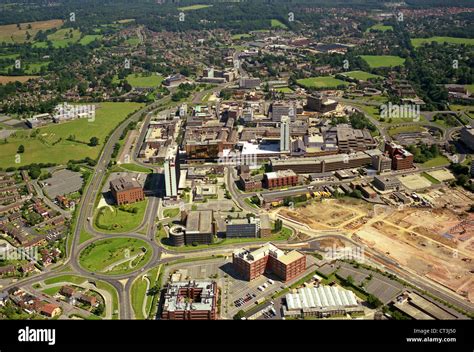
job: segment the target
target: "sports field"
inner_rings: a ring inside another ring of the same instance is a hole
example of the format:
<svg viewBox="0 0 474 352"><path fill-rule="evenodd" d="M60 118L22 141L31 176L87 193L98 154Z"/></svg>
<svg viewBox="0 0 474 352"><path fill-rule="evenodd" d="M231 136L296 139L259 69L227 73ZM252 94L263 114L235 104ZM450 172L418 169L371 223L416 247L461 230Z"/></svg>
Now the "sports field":
<svg viewBox="0 0 474 352"><path fill-rule="evenodd" d="M4 25L0 26L0 42L13 43L21 43L29 41L32 41L37 32L41 30L45 31L49 29L61 27L64 21L56 19L56 20L41 21L26 23L21 23L19 27L17 24ZM27 39L27 31L30 35L30 40Z"/></svg>
<svg viewBox="0 0 474 352"><path fill-rule="evenodd" d="M389 25L377 24L373 26L368 28L366 31L374 30L379 31L386 32L384 31L389 31L389 30L393 31L393 27Z"/></svg>
<svg viewBox="0 0 474 352"><path fill-rule="evenodd" d="M372 68L386 67L390 67L401 66L405 61L405 59L397 56L387 55L362 55L361 58L368 63L368 65Z"/></svg>
<svg viewBox="0 0 474 352"><path fill-rule="evenodd" d="M83 250L80 254L79 262L81 266L90 271L108 274L123 274L137 269L145 265L151 255L151 248L145 241L133 238L119 237L121 238L113 238L97 241L92 243Z"/></svg>
<svg viewBox="0 0 474 352"><path fill-rule="evenodd" d="M428 44L432 42L443 43L457 44L474 45L474 38L459 38L453 37L433 36L435 37L425 38L413 38L412 37L411 42L414 47L418 47L424 44Z"/></svg>
<svg viewBox="0 0 474 352"><path fill-rule="evenodd" d="M164 79L164 77L158 74L154 73L148 75L138 74L131 74L126 77L127 82L133 87L144 87L142 88L154 87L159 86ZM119 82L118 77L114 77L114 82Z"/></svg>
<svg viewBox="0 0 474 352"><path fill-rule="evenodd" d="M340 86L344 86L344 87L348 85L348 82L343 81L330 76L323 76L321 77L315 77L303 79L298 80L297 83L302 86L306 88L336 88Z"/></svg>
<svg viewBox="0 0 474 352"><path fill-rule="evenodd" d="M34 163L50 163L65 164L72 159L76 160L88 157L96 159L100 151L106 137L119 123L125 119L128 114L140 108L144 104L125 102L127 103L100 103L96 104L96 114L94 122L87 119L80 119L59 124L53 124L43 127L37 129L36 136L33 130L28 130L18 131L7 139L7 143L0 146L0 167L19 166ZM15 163L15 156L20 145L24 145L26 151L21 155L21 159L19 163ZM95 147L90 147L87 144L92 136L99 138L99 145ZM75 136L75 141L68 141L67 138L72 135Z"/></svg>
<svg viewBox="0 0 474 352"><path fill-rule="evenodd" d="M343 73L343 75L348 77L351 78L363 81L366 81L370 79L383 79L383 77L381 76L362 71L351 71Z"/></svg>

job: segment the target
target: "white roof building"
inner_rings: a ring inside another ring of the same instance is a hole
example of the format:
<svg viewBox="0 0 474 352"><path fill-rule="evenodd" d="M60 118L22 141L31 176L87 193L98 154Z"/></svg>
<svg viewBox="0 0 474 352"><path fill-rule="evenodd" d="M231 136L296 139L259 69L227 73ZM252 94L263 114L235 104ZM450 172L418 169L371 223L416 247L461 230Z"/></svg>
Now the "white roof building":
<svg viewBox="0 0 474 352"><path fill-rule="evenodd" d="M355 295L352 291L334 286L326 286L322 285L318 287L306 287L298 289L296 293L290 293L285 296L286 304L285 315L304 315L329 316L335 314L342 314L362 311L362 307L358 303Z"/></svg>

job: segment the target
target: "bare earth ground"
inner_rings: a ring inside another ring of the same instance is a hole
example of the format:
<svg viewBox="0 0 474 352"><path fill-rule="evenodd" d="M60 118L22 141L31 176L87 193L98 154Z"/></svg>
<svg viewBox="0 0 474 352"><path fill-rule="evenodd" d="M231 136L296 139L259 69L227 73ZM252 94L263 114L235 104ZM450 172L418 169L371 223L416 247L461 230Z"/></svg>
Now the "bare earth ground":
<svg viewBox="0 0 474 352"><path fill-rule="evenodd" d="M428 278L442 285L474 302L474 222L474 215L466 212L470 204L474 202L470 194L461 189L444 189L431 191L423 195L432 199L437 208L400 208L384 206L373 206L363 202L352 200L328 200L293 209L280 208L279 214L305 225L314 230L340 229L345 232L354 239L397 262L405 270ZM335 243L324 243L331 247Z"/></svg>
<svg viewBox="0 0 474 352"><path fill-rule="evenodd" d="M367 215L368 211L366 203L354 202L351 200L334 200L328 199L321 202L314 202L308 205L294 209L294 210L283 208L278 211L283 216L307 225L312 229L317 230L321 230L338 228L354 221Z"/></svg>
<svg viewBox="0 0 474 352"><path fill-rule="evenodd" d="M0 76L0 84L7 84L7 83L19 81L19 82L23 83L31 79L34 79L40 77L38 76Z"/></svg>

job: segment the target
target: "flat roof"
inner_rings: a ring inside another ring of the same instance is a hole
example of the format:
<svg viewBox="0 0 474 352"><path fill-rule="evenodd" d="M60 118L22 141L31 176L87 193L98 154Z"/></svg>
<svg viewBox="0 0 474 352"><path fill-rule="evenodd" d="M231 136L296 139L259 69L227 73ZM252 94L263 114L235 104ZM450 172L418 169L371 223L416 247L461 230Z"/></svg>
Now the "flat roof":
<svg viewBox="0 0 474 352"><path fill-rule="evenodd" d="M299 158L277 159L272 159L271 164L276 166L279 165L286 165L303 164L301 165L308 164L318 164L322 162L344 162L347 155L348 160L368 158L369 154L362 152L358 152L350 154L340 154L323 156L306 158Z"/></svg>
<svg viewBox="0 0 474 352"><path fill-rule="evenodd" d="M212 210L205 210L203 211L190 211L187 217L186 224L186 232L191 233L212 233Z"/></svg>
<svg viewBox="0 0 474 352"><path fill-rule="evenodd" d="M275 179L283 177L287 177L296 176L296 174L294 171L290 170L280 170L273 172L269 172L265 174L268 180L269 179Z"/></svg>
<svg viewBox="0 0 474 352"><path fill-rule="evenodd" d="M295 250L293 250L288 253L278 258L279 261L286 265L287 265L305 256L301 253Z"/></svg>
<svg viewBox="0 0 474 352"><path fill-rule="evenodd" d="M352 291L334 286L322 285L318 287L306 287L298 289L296 293L290 293L285 296L287 304L288 310L297 309L319 308L340 307L349 307L358 306L358 305L355 295Z"/></svg>

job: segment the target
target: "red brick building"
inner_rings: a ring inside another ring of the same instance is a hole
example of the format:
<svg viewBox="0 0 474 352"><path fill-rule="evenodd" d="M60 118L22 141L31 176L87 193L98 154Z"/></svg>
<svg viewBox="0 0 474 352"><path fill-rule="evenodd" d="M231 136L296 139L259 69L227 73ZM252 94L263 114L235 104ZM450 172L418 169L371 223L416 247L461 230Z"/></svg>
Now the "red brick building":
<svg viewBox="0 0 474 352"><path fill-rule="evenodd" d="M260 175L252 176L248 173L244 173L240 175L240 187L245 191L254 191L262 189L262 176Z"/></svg>
<svg viewBox="0 0 474 352"><path fill-rule="evenodd" d="M110 181L110 189L113 196L115 200L118 205L129 204L144 200L145 198L143 189L141 185L135 179L128 177L120 177L120 178Z"/></svg>
<svg viewBox="0 0 474 352"><path fill-rule="evenodd" d="M268 243L254 251L245 250L240 250L233 253L233 265L235 270L246 280L250 281L260 276L266 272L276 274L282 281L288 281L302 274L306 269L306 256L295 250L286 253L269 243Z"/></svg>
<svg viewBox="0 0 474 352"><path fill-rule="evenodd" d="M164 302L162 308L161 319L168 320L217 320L217 308L218 294L217 283L214 281L190 281L188 282L178 282L170 283L164 293Z"/></svg>
<svg viewBox="0 0 474 352"><path fill-rule="evenodd" d="M409 169L413 168L413 164L414 158L413 154L412 154L406 150L401 146L394 143L387 142L385 145L385 153L389 153L388 154L392 160L392 170L402 170Z"/></svg>
<svg viewBox="0 0 474 352"><path fill-rule="evenodd" d="M298 176L294 171L290 170L282 170L278 171L265 173L263 179L263 186L266 188L272 188L288 186L294 186L298 184Z"/></svg>

